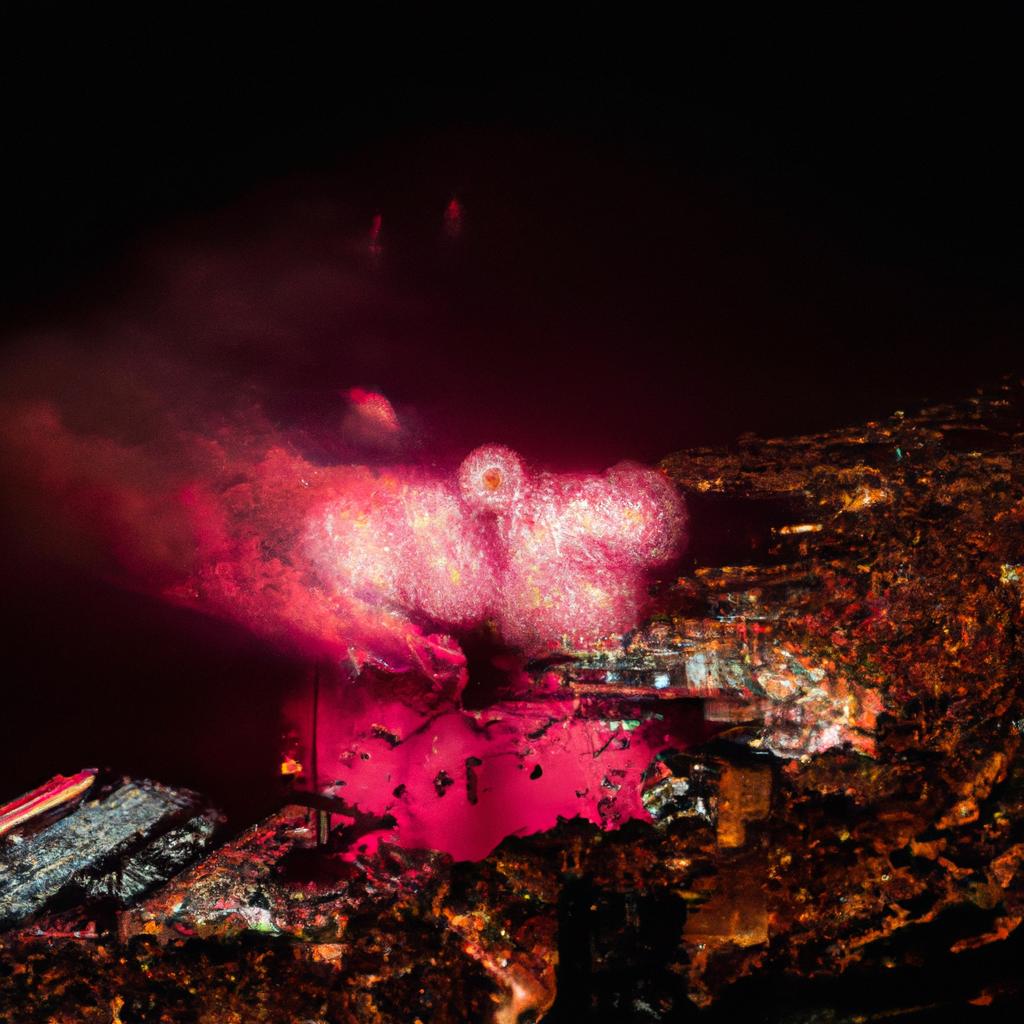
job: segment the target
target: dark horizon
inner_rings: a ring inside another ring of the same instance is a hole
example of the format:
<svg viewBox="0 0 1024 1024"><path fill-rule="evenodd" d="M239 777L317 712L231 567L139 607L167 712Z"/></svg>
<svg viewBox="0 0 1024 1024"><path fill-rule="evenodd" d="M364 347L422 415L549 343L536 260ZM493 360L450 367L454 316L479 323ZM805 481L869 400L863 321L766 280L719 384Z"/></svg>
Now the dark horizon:
<svg viewBox="0 0 1024 1024"><path fill-rule="evenodd" d="M355 372L399 403L427 406L427 416L462 405L438 430L464 446L478 431L541 415L551 395L583 412L573 430L583 458L656 457L677 446L727 442L743 431L789 433L884 415L899 405L962 393L1022 367L1020 274L1024 260L1024 204L1019 187L1024 164L1012 130L1019 95L997 58L989 68L946 71L893 60L858 76L847 64L741 75L702 85L658 71L588 76L550 70L509 76L405 75L300 77L280 91L256 73L160 83L159 69L134 68L134 91L92 77L40 85L28 100L8 99L4 274L0 294L5 340L28 327L75 324L125 302L159 304L140 263L166 243L209 245L239 261L267 258L294 207L326 245L370 232L374 215L383 216L384 286L427 306L431 315L420 338L405 311L373 310L359 326L397 346L385 359L346 365L330 310L301 324L318 359L292 370L295 389ZM457 245L439 244L444 208L456 195L465 211L465 230ZM609 393L616 389L649 401L628 416ZM513 425L511 441L523 445L530 433ZM680 422L668 399L690 412Z"/></svg>

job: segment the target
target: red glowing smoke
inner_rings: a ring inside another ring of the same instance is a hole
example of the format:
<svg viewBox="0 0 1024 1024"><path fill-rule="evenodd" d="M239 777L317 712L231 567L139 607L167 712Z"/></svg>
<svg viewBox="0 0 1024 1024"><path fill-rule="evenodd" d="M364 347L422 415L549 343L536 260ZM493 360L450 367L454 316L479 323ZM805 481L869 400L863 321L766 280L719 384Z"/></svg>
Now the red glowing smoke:
<svg viewBox="0 0 1024 1024"><path fill-rule="evenodd" d="M339 601L358 597L370 604L421 617L445 628L466 628L491 620L503 642L537 656L563 645L583 645L634 626L643 601L645 571L677 555L682 538L683 508L673 488L661 475L638 466L618 466L603 476L529 474L514 451L498 446L485 446L468 455L454 481L421 479L396 471L381 474L369 491L352 488L334 495L312 515L306 550L322 583Z"/></svg>
<svg viewBox="0 0 1024 1024"><path fill-rule="evenodd" d="M153 452L69 431L52 406L34 405L7 419L6 431L59 509L110 550L123 577L141 588L226 618L308 653L372 661L400 670L420 663L439 643L429 637L489 626L501 641L532 656L596 641L634 626L643 604L648 571L677 555L683 538L683 506L673 487L658 472L623 464L601 475L530 473L515 453L495 445L476 449L450 477L406 466L372 469L361 465L320 466L309 461L256 414L208 433L179 432L170 466L153 461ZM357 389L349 393L351 408L373 437L395 435L400 429L394 411L382 396Z"/></svg>

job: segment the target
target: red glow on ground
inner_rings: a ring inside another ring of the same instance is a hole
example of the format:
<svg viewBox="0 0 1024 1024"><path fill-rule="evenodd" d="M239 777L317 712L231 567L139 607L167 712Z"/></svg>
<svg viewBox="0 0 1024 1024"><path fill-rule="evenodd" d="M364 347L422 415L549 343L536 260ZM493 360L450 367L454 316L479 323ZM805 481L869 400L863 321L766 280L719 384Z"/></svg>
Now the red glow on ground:
<svg viewBox="0 0 1024 1024"><path fill-rule="evenodd" d="M388 681L370 676L345 688L345 707L330 704L320 719L319 776L329 790L367 814L390 815L396 824L367 839L371 846L382 837L405 846L439 849L458 859L483 858L508 835L526 835L555 826L560 818L580 817L608 830L635 818L650 820L642 801L644 774L657 754L667 747L685 747L700 709L676 707L643 722L610 719L554 693L529 700L507 700L485 710L469 711L450 700L435 698L435 707L415 707L396 697Z"/></svg>

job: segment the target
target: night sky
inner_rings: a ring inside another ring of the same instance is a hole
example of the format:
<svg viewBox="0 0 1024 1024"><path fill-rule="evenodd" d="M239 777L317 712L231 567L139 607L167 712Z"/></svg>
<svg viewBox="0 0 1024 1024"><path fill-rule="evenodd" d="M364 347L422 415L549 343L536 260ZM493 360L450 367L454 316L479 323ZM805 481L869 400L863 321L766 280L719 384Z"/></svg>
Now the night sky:
<svg viewBox="0 0 1024 1024"><path fill-rule="evenodd" d="M959 394L1023 369L1020 277L1024 267L1024 161L1018 143L1021 88L1012 62L983 48L968 63L922 46L836 61L824 50L807 66L769 57L761 65L681 71L657 59L573 73L560 59L501 75L479 59L465 72L441 60L411 70L375 44L345 72L313 62L295 75L268 61L228 70L212 52L196 65L136 50L112 64L100 53L40 52L4 91L0 327L12 353L54 330L71 339L76 389L103 401L105 371L88 369L112 324L146 324L146 350L194 362L208 380L252 389L278 423L314 439L343 386L380 388L417 425L419 458L448 463L479 442L504 441L546 466L601 468L625 456L651 461L679 447L728 442L744 431L778 434L824 429ZM7 525L2 540L8 572L0 745L0 799L56 773L99 762L205 789L240 816L264 806L274 765L279 694L305 671L240 631L126 592L26 548L17 526ZM219 283L248 301L244 331L213 298ZM319 269L346 266L344 295L317 285ZM178 271L197 255L210 272L202 289ZM463 214L458 238L445 234L443 213L455 197ZM373 216L381 215L382 260L368 254Z"/></svg>

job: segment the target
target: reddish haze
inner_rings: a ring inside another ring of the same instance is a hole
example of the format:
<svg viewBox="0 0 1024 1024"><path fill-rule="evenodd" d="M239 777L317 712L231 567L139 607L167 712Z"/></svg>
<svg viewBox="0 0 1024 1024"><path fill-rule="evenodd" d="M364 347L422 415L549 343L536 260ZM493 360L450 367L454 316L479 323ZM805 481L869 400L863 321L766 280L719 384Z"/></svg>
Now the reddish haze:
<svg viewBox="0 0 1024 1024"><path fill-rule="evenodd" d="M530 474L511 450L493 446L477 450L464 461L458 480L406 466L318 465L303 457L286 435L272 429L257 409L200 430L181 427L152 447L72 431L51 403L8 407L2 426L10 467L37 490L57 533L62 529L109 553L108 570L115 580L232 620L303 653L406 668L431 631L467 630L491 624L500 640L531 655L547 654L564 642L584 645L635 626L643 603L645 573L679 554L683 520L682 501L661 475L638 466L617 466L606 475ZM400 427L384 397L356 390L349 401L366 429L394 436Z"/></svg>

